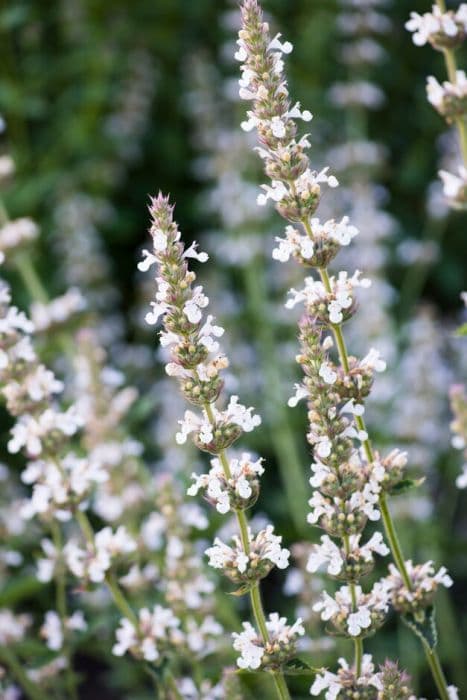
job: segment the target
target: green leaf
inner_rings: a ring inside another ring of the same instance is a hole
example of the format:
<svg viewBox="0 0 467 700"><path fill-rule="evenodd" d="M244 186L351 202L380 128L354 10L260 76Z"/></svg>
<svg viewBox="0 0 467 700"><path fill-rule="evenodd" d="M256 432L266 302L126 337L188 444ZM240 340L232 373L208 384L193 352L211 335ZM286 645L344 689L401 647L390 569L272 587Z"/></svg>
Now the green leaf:
<svg viewBox="0 0 467 700"><path fill-rule="evenodd" d="M430 649L434 649L437 644L437 633L435 617L435 608L433 605L420 611L416 616L412 614L407 614L402 616L403 621L423 642L427 644Z"/></svg>
<svg viewBox="0 0 467 700"><path fill-rule="evenodd" d="M27 598L32 598L44 586L36 577L27 575L13 578L0 592L0 607L10 607Z"/></svg>
<svg viewBox="0 0 467 700"><path fill-rule="evenodd" d="M467 336L467 323L465 323L455 330L455 334L456 336L460 336L463 337Z"/></svg>
<svg viewBox="0 0 467 700"><path fill-rule="evenodd" d="M284 664L282 668L285 675L313 675L318 671L312 668L308 663L297 657L292 659L291 659Z"/></svg>
<svg viewBox="0 0 467 700"><path fill-rule="evenodd" d="M233 591L229 592L229 595L236 596L241 596L246 594L251 590L251 586L250 584L246 584L235 591Z"/></svg>
<svg viewBox="0 0 467 700"><path fill-rule="evenodd" d="M399 495L404 493L414 488L418 488L425 481L425 477L422 477L418 479L412 479L408 478L400 481L391 488L389 492L392 495Z"/></svg>

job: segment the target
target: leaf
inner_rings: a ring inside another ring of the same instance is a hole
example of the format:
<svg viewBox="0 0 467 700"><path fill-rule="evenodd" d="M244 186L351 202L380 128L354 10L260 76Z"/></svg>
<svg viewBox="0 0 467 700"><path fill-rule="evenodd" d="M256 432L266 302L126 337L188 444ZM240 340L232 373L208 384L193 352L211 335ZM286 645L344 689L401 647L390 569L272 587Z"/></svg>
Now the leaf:
<svg viewBox="0 0 467 700"><path fill-rule="evenodd" d="M0 607L10 607L25 599L34 597L43 586L36 577L27 575L13 578L0 592Z"/></svg>
<svg viewBox="0 0 467 700"><path fill-rule="evenodd" d="M400 481L391 488L389 492L392 495L399 495L404 493L414 488L418 488L425 481L425 477L422 477L418 479L412 479L408 478Z"/></svg>
<svg viewBox="0 0 467 700"><path fill-rule="evenodd" d="M420 611L419 615L423 615L422 619L418 619L412 614L407 614L402 616L403 621L430 649L434 649L437 644L437 632L435 618L435 608L433 605Z"/></svg>
<svg viewBox="0 0 467 700"><path fill-rule="evenodd" d="M241 596L246 594L251 590L251 586L250 584L246 584L235 591L233 591L229 592L229 595L236 596Z"/></svg>
<svg viewBox="0 0 467 700"><path fill-rule="evenodd" d="M467 323L465 323L460 326L460 327L456 329L455 334L457 336L463 337L467 336Z"/></svg>
<svg viewBox="0 0 467 700"><path fill-rule="evenodd" d="M313 675L316 673L316 669L313 669L308 663L297 657L292 659L291 659L284 664L282 668L285 675Z"/></svg>

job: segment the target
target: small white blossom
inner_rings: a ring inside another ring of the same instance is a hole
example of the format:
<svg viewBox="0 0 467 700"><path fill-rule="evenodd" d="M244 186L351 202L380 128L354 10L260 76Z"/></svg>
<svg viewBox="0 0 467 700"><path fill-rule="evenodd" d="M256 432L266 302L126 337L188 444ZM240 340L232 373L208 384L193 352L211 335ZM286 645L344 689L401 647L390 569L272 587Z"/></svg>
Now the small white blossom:
<svg viewBox="0 0 467 700"><path fill-rule="evenodd" d="M269 635L269 641L266 645L256 631L249 622L243 622L243 632L239 633L233 633L234 649L240 653L237 662L238 667L242 669L258 670L262 665L263 655L273 656L277 649L285 649L290 650L290 656L294 654L295 643L298 636L302 636L305 632L300 618L291 626L287 624L286 618L281 617L276 613L271 613L266 623L266 625Z"/></svg>
<svg viewBox="0 0 467 700"><path fill-rule="evenodd" d="M126 618L121 619L120 626L116 632L117 643L112 648L113 655L122 656L129 651L136 656L152 662L159 659L163 650L169 645L180 642L182 637L179 631L180 621L170 609L157 605L151 611L147 608L141 609L138 614L138 628L136 629L132 622Z"/></svg>
<svg viewBox="0 0 467 700"><path fill-rule="evenodd" d="M218 458L211 460L212 467L209 473L200 475L192 474L194 482L186 493L191 496L195 496L200 489L205 489L207 498L214 503L218 512L225 514L231 510L231 497L236 496L247 501L253 495L252 485L263 472L262 459L252 461L248 453L243 453L240 459L230 459L229 466L231 477L227 480L221 463Z"/></svg>
<svg viewBox="0 0 467 700"><path fill-rule="evenodd" d="M437 5L433 5L431 12L427 12L422 15L416 12L411 12L410 19L406 22L405 26L408 31L413 32L413 41L415 45L422 46L429 42L435 43L439 35L444 35L449 38L455 37L462 32L467 31L467 4L461 3L456 12L443 12Z"/></svg>

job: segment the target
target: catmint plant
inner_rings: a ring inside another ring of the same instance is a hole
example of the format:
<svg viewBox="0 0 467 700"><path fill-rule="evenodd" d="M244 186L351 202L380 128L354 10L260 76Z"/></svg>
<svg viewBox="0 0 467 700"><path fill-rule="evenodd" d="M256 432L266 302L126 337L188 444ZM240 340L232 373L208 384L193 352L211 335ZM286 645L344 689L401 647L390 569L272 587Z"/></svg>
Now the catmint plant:
<svg viewBox="0 0 467 700"><path fill-rule="evenodd" d="M305 374L304 383L298 386L292 404L305 397L308 402L309 431L307 437L314 450L311 485L317 488L309 502L312 508L308 521L319 525L327 534L317 547L313 567L325 562L328 571L346 581L333 598L325 593L318 607L339 633L353 638L355 650L353 666L345 663L338 675L320 674L311 688L312 695L327 691L326 698L351 697L348 690L373 698L385 690L378 687L371 658L363 654L363 637L382 624L391 603L420 637L442 700L448 700L449 694L435 648L436 641L429 634L433 624L433 597L439 585L449 586L452 582L443 568L435 574L432 563L414 565L404 559L387 503L387 496L403 482L406 456L396 450L384 457L373 450L363 418L365 401L370 392L375 372L385 370L385 363L374 348L361 360L348 354L341 326L356 313L356 289L370 287L370 282L357 271L351 275L345 269L330 277L328 267L343 245L349 245L357 231L348 220L321 222L315 215L324 187L335 188L339 184L327 167L318 172L312 170L306 150L310 145L307 135L298 139L296 120L310 121L312 114L290 103L282 56L291 52L292 44L281 41L279 35L272 39L257 0L245 0L242 5L243 25L239 35L237 58L241 63L240 96L253 104L242 127L247 130L256 128L260 144L258 150L271 184L262 185L263 193L258 196L259 206L272 199L279 214L288 221L284 238L279 239L274 256L285 263L291 257L304 267L315 269L320 278L306 277L304 289L291 291L288 308L302 302L306 310L299 324L300 354L296 357ZM366 522L381 517L395 564L389 576L375 583L371 591L365 593L359 581L372 566L373 552L386 554L388 550L380 536L363 543L362 537ZM409 697L410 691L404 686L399 697ZM338 354L339 364L330 355L335 346ZM336 546L331 538L341 541Z"/></svg>
<svg viewBox="0 0 467 700"><path fill-rule="evenodd" d="M227 451L242 435L255 429L262 422L259 416L239 402L238 396L231 396L226 405L222 398L223 381L221 371L228 366L227 357L221 352L218 340L225 330L216 324L213 316L204 312L210 303L201 285L194 285L196 275L188 267L188 259L206 262L208 254L198 251L196 242L185 250L169 199L159 194L150 203L152 251L145 250L139 269L145 272L155 265L157 292L146 319L150 325L156 325L161 317L163 326L160 336L162 346L170 348L170 360L166 365L166 372L177 379L182 393L198 411L187 410L176 435L178 444L184 444L190 434L199 450L212 455L211 470L200 476L194 475L194 482L188 493L195 495L201 488L218 511L235 513L239 532L228 544L217 538L207 552L211 566L222 571L235 585L237 595L249 593L255 626L248 621L243 623L243 631L234 633L234 648L239 654L237 661L239 668L253 670L267 670L271 672L278 698L288 698L289 694L282 670L285 663L294 657L297 638L305 633L300 618L292 624L275 612L266 617L261 599L260 582L274 566L284 570L288 565L289 551L282 547L282 538L269 526L254 534L249 526L246 512L253 504L259 495L259 478L263 470L261 460L252 460L246 452L239 459L231 458Z"/></svg>

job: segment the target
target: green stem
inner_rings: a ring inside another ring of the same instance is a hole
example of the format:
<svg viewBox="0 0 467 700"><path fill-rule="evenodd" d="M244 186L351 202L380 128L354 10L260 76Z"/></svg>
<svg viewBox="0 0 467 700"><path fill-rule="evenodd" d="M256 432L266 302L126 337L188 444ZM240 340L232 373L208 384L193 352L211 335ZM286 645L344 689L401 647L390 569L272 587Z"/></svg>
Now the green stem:
<svg viewBox="0 0 467 700"><path fill-rule="evenodd" d="M70 700L77 700L78 697L77 692L76 678L73 671L72 654L68 630L66 625L68 614L66 595L66 573L62 564L59 564L55 575L56 587L56 604L58 613L60 617L64 636L63 653L67 663L65 671L65 676L68 693ZM59 524L53 520L51 527L53 542L57 553L61 553L63 549L62 533Z"/></svg>
<svg viewBox="0 0 467 700"><path fill-rule="evenodd" d="M266 619L260 593L259 582L256 582L250 589L250 599L254 618L265 645L269 642L269 636L266 624ZM250 543L248 533L248 521L244 511L236 510L236 516L239 527L241 540L243 549L246 554L250 553ZM275 672L272 674L278 697L282 700L290 700L290 696L282 672ZM225 449L218 454L226 478L231 480L231 472L228 458ZM205 404L204 409L212 426L216 425L212 404Z"/></svg>
<svg viewBox="0 0 467 700"><path fill-rule="evenodd" d="M447 682L440 663L438 655L435 649L431 649L426 643L423 643L425 654L434 680L438 691L440 695L440 700L449 700L450 696L447 687Z"/></svg>
<svg viewBox="0 0 467 700"><path fill-rule="evenodd" d="M14 263L31 298L45 304L47 304L49 300L47 293L36 271L29 253L25 251L23 251L14 256Z"/></svg>
<svg viewBox="0 0 467 700"><path fill-rule="evenodd" d="M267 404L270 432L270 439L276 455L289 514L298 533L304 536L306 532L306 518L308 510L307 497L308 483L303 470L301 456L290 420L290 413L284 405L281 389L281 374L277 351L277 343L271 324L266 322L268 320L267 295L264 283L264 272L261 268L261 262L257 256L253 262L243 267L243 273L248 302L254 322L260 356L265 378L264 390Z"/></svg>
<svg viewBox="0 0 467 700"><path fill-rule="evenodd" d="M379 498L379 505L385 531L394 561L408 590L412 590L412 584L405 564L405 560L392 517L386 502L386 496L383 492ZM436 650L430 650L428 646L423 644L426 657L436 685L441 696L441 700L449 700L446 680L442 671ZM348 355L344 337L340 325L333 325L332 329L338 350L341 363L347 373L349 368ZM368 461L374 461L374 453L369 436L362 444ZM326 269L322 268L318 270L323 284L327 292L331 291L330 279ZM359 430L367 432L364 419L360 416L355 416L355 422ZM304 222L304 227L310 237L313 236L308 222Z"/></svg>
<svg viewBox="0 0 467 700"><path fill-rule="evenodd" d="M354 638L355 657L354 655L355 660L354 662L356 678L358 679L361 675L362 666L363 650L363 641L360 637Z"/></svg>
<svg viewBox="0 0 467 700"><path fill-rule="evenodd" d="M25 693L30 700L48 700L48 697L37 684L31 681L28 676L21 661L17 657L11 646L0 647L0 661L6 665Z"/></svg>
<svg viewBox="0 0 467 700"><path fill-rule="evenodd" d="M272 675L273 680L278 696L282 700L290 700L290 696L288 688L286 682L282 673L274 672Z"/></svg>
<svg viewBox="0 0 467 700"><path fill-rule="evenodd" d="M363 640L358 637L353 639L354 643L354 664L356 676L358 679L361 674L361 669L363 650ZM353 581L349 581L348 584L350 592L352 604L352 610L354 613L357 609L357 601L356 586ZM350 543L348 535L343 535L342 539L346 556L348 557L350 553Z"/></svg>

